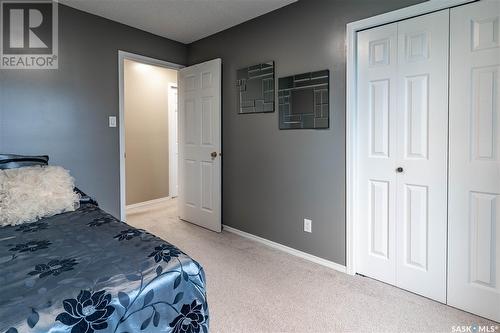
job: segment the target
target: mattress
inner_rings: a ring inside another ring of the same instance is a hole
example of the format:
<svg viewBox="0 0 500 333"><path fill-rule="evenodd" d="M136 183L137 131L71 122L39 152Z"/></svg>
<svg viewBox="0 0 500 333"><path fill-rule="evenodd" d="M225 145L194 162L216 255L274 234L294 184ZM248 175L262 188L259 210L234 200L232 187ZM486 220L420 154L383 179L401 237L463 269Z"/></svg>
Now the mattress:
<svg viewBox="0 0 500 333"><path fill-rule="evenodd" d="M34 223L0 228L0 332L52 332L90 333L95 332L172 332L207 333L210 326L203 267L176 247L144 230L134 228L117 220L93 204L84 204L78 210L42 219Z"/></svg>

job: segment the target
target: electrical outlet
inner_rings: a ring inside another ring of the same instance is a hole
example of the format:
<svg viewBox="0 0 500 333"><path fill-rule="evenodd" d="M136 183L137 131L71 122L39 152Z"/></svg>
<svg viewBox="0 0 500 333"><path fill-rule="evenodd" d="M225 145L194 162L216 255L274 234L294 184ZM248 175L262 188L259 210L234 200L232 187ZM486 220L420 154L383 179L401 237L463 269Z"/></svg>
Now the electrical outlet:
<svg viewBox="0 0 500 333"><path fill-rule="evenodd" d="M304 219L304 232L308 232L311 233L312 231L312 220L308 219Z"/></svg>

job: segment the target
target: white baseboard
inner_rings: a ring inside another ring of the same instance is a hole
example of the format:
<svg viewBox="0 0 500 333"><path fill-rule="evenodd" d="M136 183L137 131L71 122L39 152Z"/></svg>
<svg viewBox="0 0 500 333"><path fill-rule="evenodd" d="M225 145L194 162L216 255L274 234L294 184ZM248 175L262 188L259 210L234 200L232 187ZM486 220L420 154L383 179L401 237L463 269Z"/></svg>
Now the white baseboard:
<svg viewBox="0 0 500 333"><path fill-rule="evenodd" d="M147 207L145 206L150 206L162 203L167 201L170 200L170 197L162 197L164 198L160 198L147 201L143 202L141 202L129 205L126 206L126 210L132 210L138 208Z"/></svg>
<svg viewBox="0 0 500 333"><path fill-rule="evenodd" d="M250 239L290 254L304 259L333 269L341 272L346 273L346 266L341 265L331 261L309 254L295 249L266 239L234 228L223 224L223 230L236 234L245 238Z"/></svg>

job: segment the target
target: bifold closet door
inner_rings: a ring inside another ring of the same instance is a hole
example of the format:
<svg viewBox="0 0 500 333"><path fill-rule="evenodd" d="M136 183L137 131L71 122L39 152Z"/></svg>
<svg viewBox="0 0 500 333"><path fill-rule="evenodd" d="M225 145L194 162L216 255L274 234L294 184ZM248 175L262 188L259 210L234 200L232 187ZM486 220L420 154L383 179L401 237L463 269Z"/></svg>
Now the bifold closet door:
<svg viewBox="0 0 500 333"><path fill-rule="evenodd" d="M447 230L447 167L448 145L448 90L449 38L449 9L399 22L398 27L398 78L397 135L395 141L397 148L397 164L404 169L397 177L396 192L396 230L397 286L442 302L446 302L446 252Z"/></svg>
<svg viewBox="0 0 500 333"><path fill-rule="evenodd" d="M396 184L396 148L397 78L397 22L358 33L358 141L358 214L357 272L391 284L396 284L395 204Z"/></svg>
<svg viewBox="0 0 500 333"><path fill-rule="evenodd" d="M447 182L448 70L449 11L445 10L364 31L358 34L358 164L358 223L357 272L440 301L446 302L446 234Z"/></svg>
<svg viewBox="0 0 500 333"><path fill-rule="evenodd" d="M450 149L448 251L448 304L500 322L500 100L500 1L481 1L451 9L450 96Z"/></svg>

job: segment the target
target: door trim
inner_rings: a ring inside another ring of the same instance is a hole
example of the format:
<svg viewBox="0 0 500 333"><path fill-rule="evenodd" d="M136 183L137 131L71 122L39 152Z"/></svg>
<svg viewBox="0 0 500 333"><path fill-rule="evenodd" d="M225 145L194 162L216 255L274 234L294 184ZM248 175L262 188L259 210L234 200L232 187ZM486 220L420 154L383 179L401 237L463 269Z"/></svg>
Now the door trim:
<svg viewBox="0 0 500 333"><path fill-rule="evenodd" d="M146 64L153 65L178 70L185 67L185 66L141 55L120 50L118 50L119 99L119 114L118 118L119 136L120 175L120 220L126 223L126 194L125 159L125 148L124 103L124 60L127 59Z"/></svg>
<svg viewBox="0 0 500 333"><path fill-rule="evenodd" d="M358 169L357 166L357 155L358 145L357 138L358 134L357 111L357 107L356 103L357 97L357 34L359 31L394 22L437 11L476 1L478 0L430 0L430 1L393 11L372 17L349 23L346 26L346 136L346 272L351 275L356 274L356 252L357 248L356 239L358 219L356 212L356 205L358 198L358 194L356 189Z"/></svg>
<svg viewBox="0 0 500 333"><path fill-rule="evenodd" d="M172 108L171 100L174 90L178 90L178 84L172 82L168 84L168 117L169 139L169 144L168 142L169 148L169 197L174 197L172 194L173 189L174 179L175 178L172 166L176 162L177 179L175 181L178 185L178 159L175 159L174 149L176 144L175 137L171 134L174 133L174 129L178 136L178 121L175 125L173 121L174 115ZM177 191L175 197L179 195Z"/></svg>

